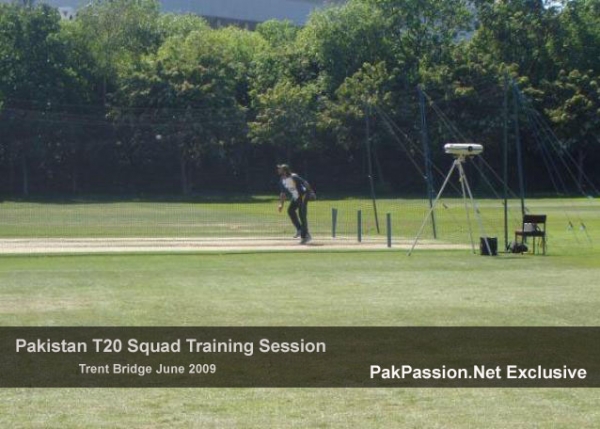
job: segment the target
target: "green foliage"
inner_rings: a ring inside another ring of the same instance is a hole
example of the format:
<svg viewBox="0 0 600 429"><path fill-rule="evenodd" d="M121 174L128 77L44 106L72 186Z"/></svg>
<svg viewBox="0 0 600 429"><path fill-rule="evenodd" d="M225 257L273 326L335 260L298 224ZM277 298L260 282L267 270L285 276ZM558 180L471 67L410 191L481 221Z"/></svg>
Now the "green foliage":
<svg viewBox="0 0 600 429"><path fill-rule="evenodd" d="M182 192L187 193L191 188L188 177L190 167L197 167L208 157L224 158L228 151L243 141L247 100L247 79L249 64L263 41L258 35L233 28L214 30L202 26L186 34L176 34L166 39L155 54L148 55L139 63L138 67L123 77L117 96L117 103L112 112L123 124L134 123L131 142L144 151L149 150L170 153L174 149L180 164ZM139 127L147 129L145 133L134 134ZM160 136L159 141L152 136Z"/></svg>
<svg viewBox="0 0 600 429"><path fill-rule="evenodd" d="M250 137L255 144L270 144L280 148L282 155L291 160L293 153L311 148L313 144L319 101L317 88L314 84L301 86L288 81L281 81L265 93L260 95L256 101L258 113L255 121L250 122Z"/></svg>
<svg viewBox="0 0 600 429"><path fill-rule="evenodd" d="M161 13L158 0L95 0L80 9L74 22L61 22L55 8L0 4L0 92L3 102L0 123L4 136L0 153L0 190L27 193L31 182L42 191L48 183L59 190L76 192L95 183L115 189L130 188L134 179L141 190L152 183L178 183L182 193L195 189L199 171L235 171L231 184L252 176L251 166L280 157L319 158L315 166L332 164L323 155L331 156L340 170L352 169L358 178L367 117L374 149L383 160L377 168L378 175L397 176L393 158L408 161L392 135L373 112L383 109L409 139L421 140L421 123L416 88L420 86L436 101L461 129L461 137L481 139L497 162L503 136L504 79L506 72L545 119L552 122L565 150L577 155L580 165L593 164L598 150L597 85L600 67L600 1L484 0L354 0L330 3L328 7L315 10L303 28L287 22L270 21L259 24L254 32L233 28L211 29L202 17ZM453 138L447 123L429 121L429 132L432 143ZM413 185L398 181L394 190L415 191ZM529 136L524 135L526 157L534 153ZM92 165L103 173L103 178L92 178Z"/></svg>
<svg viewBox="0 0 600 429"><path fill-rule="evenodd" d="M600 133L600 75L594 76L591 70L584 75L576 69L569 73L561 72L556 81L545 83L546 95L550 100L550 106L546 112L553 123L557 125L557 129L566 144L582 149L583 147L597 143L597 137Z"/></svg>
<svg viewBox="0 0 600 429"><path fill-rule="evenodd" d="M478 9L478 15L481 26L474 36L473 43L476 50L487 53L497 63L514 64L518 65L519 73L530 78L536 84L555 70L555 63L549 48L557 32L556 9L544 7L543 0L518 0L514 1L484 2Z"/></svg>
<svg viewBox="0 0 600 429"><path fill-rule="evenodd" d="M299 31L299 28L289 21L284 21L271 20L258 24L256 31L259 34L267 41L272 48L284 47L289 44L293 43Z"/></svg>
<svg viewBox="0 0 600 429"><path fill-rule="evenodd" d="M551 47L553 60L556 61L558 67L566 69L593 70L596 75L600 72L600 65L598 59L600 55L600 0L580 0L578 1L566 1L562 12L558 17L558 23Z"/></svg>
<svg viewBox="0 0 600 429"><path fill-rule="evenodd" d="M201 31L208 30L209 26L204 18L190 14L181 15L168 13L170 14L161 14L158 19L158 31L160 35L161 44L167 38L178 35L184 37L193 31Z"/></svg>
<svg viewBox="0 0 600 429"><path fill-rule="evenodd" d="M463 0L354 0L366 5L371 9L374 5L385 19L385 38L392 48L395 62L401 69L405 82L415 86L419 82L419 75L427 66L436 64L446 59L465 32L472 30L474 18L467 1Z"/></svg>
<svg viewBox="0 0 600 429"><path fill-rule="evenodd" d="M0 5L0 59L0 91L8 98L26 100L37 100L62 101L70 83L68 80L70 71L66 63L68 56L57 36L60 30L58 13L54 9L44 6L33 8L21 8L10 5Z"/></svg>
<svg viewBox="0 0 600 429"><path fill-rule="evenodd" d="M314 64L318 71L318 78L325 91L332 93L343 83L344 79L351 76L361 68L365 62L375 63L389 58L391 41L386 35L387 27L381 10L359 1L352 1L343 6L327 9L313 13L308 22L298 36L299 51L306 64Z"/></svg>
<svg viewBox="0 0 600 429"><path fill-rule="evenodd" d="M366 117L373 114L373 107L377 106L386 110L393 108L392 91L394 78L387 69L385 63L381 62L374 65L366 63L356 73L345 79L336 92L332 100L328 100L326 108L320 117L319 127L324 132L330 132L336 136L338 142L342 143L344 147L360 146L364 137L362 131Z"/></svg>
<svg viewBox="0 0 600 429"><path fill-rule="evenodd" d="M154 51L158 46L160 39L158 24L159 9L160 5L157 0L117 0L113 1L99 0L94 0L79 11L75 24L78 37L82 38L96 61L99 72L103 79L102 92L103 102L107 102L108 93L112 91L119 72L130 67L131 63L139 60L142 55Z"/></svg>
<svg viewBox="0 0 600 429"><path fill-rule="evenodd" d="M25 8L9 5L0 5L0 91L5 96L5 109L0 122L0 127L4 136L3 161L9 165L20 164L22 172L22 193L29 194L29 173L43 165L45 174L52 177L61 166L61 161L69 150L64 148L72 143L72 132L67 121L62 127L55 126L64 120L65 114L76 109L75 105L89 100L89 76L86 69L91 64L78 55L82 51L76 49L77 41L70 38L68 33L62 31L57 11L45 5Z"/></svg>

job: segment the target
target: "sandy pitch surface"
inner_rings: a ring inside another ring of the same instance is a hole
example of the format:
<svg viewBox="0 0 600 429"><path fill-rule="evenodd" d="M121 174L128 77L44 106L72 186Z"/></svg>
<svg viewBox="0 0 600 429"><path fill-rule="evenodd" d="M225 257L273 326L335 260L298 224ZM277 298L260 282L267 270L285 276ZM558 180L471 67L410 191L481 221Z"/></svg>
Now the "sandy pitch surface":
<svg viewBox="0 0 600 429"><path fill-rule="evenodd" d="M366 238L359 242L356 237L350 238L346 237L328 238L315 237L308 245L300 245L298 240L289 238L273 237L241 237L239 238L22 238L0 239L0 254L61 254L68 253L83 254L104 253L201 252L241 252L339 250L391 250L408 249L412 246L414 239L403 239L393 240L390 248L385 238ZM469 249L470 246L443 243L430 240L419 240L415 249Z"/></svg>

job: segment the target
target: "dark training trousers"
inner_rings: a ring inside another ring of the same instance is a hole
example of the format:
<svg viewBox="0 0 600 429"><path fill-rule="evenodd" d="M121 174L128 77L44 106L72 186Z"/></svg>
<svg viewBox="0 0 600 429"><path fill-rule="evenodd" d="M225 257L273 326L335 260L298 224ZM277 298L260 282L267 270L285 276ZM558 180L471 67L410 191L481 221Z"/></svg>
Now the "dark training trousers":
<svg viewBox="0 0 600 429"><path fill-rule="evenodd" d="M301 238L306 238L308 234L307 210L308 200L306 196L302 196L296 200L291 201L288 207L288 214L293 224L301 233Z"/></svg>

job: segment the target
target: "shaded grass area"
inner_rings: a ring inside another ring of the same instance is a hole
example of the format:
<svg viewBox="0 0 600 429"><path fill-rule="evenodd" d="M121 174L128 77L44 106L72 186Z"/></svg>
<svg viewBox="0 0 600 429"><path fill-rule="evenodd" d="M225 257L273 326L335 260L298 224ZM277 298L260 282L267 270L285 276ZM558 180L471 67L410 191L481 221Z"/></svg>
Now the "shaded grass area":
<svg viewBox="0 0 600 429"><path fill-rule="evenodd" d="M523 256L478 257L461 251L427 252L407 256L401 252L289 253L253 254L6 257L0 258L0 321L1 325L86 326L98 325L131 326L433 326L598 326L600 322L600 258L584 251L575 255L539 257ZM599 389L4 389L0 391L0 426L16 428L53 427L67 428L252 427L354 427L501 428L512 427L593 428L599 426Z"/></svg>

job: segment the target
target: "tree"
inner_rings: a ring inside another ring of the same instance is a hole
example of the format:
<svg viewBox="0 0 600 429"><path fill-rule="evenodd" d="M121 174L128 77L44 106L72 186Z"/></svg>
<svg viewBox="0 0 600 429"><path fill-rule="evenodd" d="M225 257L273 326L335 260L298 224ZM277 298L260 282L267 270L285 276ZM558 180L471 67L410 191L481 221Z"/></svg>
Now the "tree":
<svg viewBox="0 0 600 429"><path fill-rule="evenodd" d="M52 157L52 151L60 123L57 114L61 105L78 102L83 82L75 64L70 61L69 53L60 36L60 19L56 10L44 5L32 8L22 8L12 5L0 5L0 26L3 30L0 34L0 91L5 97L5 106L1 123L4 130L5 157L8 164L9 177L8 182L11 190L17 182L16 173L18 165L21 173L21 188L24 195L29 194L31 170ZM41 173L48 174L49 170L45 169Z"/></svg>
<svg viewBox="0 0 600 429"><path fill-rule="evenodd" d="M318 91L314 85L297 85L289 81L284 80L277 83L274 87L259 95L257 99L257 118L249 124L249 136L255 144L269 144L276 148L281 155L287 160L291 160L294 154L309 149L314 142L318 105Z"/></svg>
<svg viewBox="0 0 600 429"><path fill-rule="evenodd" d="M392 110L395 104L392 100L393 82L394 78L387 69L385 63L381 62L374 65L366 63L355 73L344 80L337 90L333 98L327 101L326 106L319 118L319 126L321 130L331 133L342 146L348 148L360 146L364 140L365 118L371 115L376 107L385 111Z"/></svg>
<svg viewBox="0 0 600 429"><path fill-rule="evenodd" d="M547 107L546 111L551 121L555 124L557 133L566 149L575 153L577 161L578 185L579 190L584 190L584 161L589 154L600 150L600 141L598 137L600 133L600 75L594 75L591 70L587 73L582 73L577 70L573 70L569 73L562 71L555 82L545 82L544 88L551 107Z"/></svg>
<svg viewBox="0 0 600 429"><path fill-rule="evenodd" d="M549 47L558 32L557 9L550 7L546 7L544 0L511 0L495 1L487 0L479 3L478 12L478 19L480 26L473 39L473 43L479 52L487 54L498 64L517 65L520 74L529 78L533 85L537 85L540 81L556 74L556 63L552 57Z"/></svg>
<svg viewBox="0 0 600 429"><path fill-rule="evenodd" d="M595 73L600 73L600 0L573 0L565 2L558 17L559 23L551 40L550 49L552 57L560 70L565 69L591 70Z"/></svg>
<svg viewBox="0 0 600 429"><path fill-rule="evenodd" d="M264 22L257 25L256 32L262 36L265 41L267 41L271 48L284 48L292 44L295 40L300 29L290 21L269 20L269 21Z"/></svg>
<svg viewBox="0 0 600 429"><path fill-rule="evenodd" d="M193 187L191 169L198 168L207 157L225 158L225 154L244 139L246 104L248 100L246 76L248 68L258 44L262 42L259 36L236 29L214 30L206 28L199 31L192 31L186 36L178 35L168 38L155 55L147 55L137 70L133 70L123 78L117 99L121 108L115 108L115 116L122 121L133 123L135 127L145 126L151 129L151 134L162 136L160 142L141 136L147 140L137 144L138 148L148 148L156 144L166 145L164 150L175 149L179 162L182 193L189 193Z"/></svg>
<svg viewBox="0 0 600 429"><path fill-rule="evenodd" d="M272 88L283 80L299 82L307 80L300 77L302 73L297 71L303 68L300 64L302 55L296 43L299 28L286 21L276 21L272 20L258 25L256 29L256 34L260 35L264 41L255 53L249 72L249 93L252 105L259 96Z"/></svg>
<svg viewBox="0 0 600 429"><path fill-rule="evenodd" d="M105 105L108 101L107 97L110 89L114 87L118 73L129 67L134 62L138 61L142 55L152 52L157 48L160 42L160 34L158 26L160 3L156 0L92 0L87 6L79 10L76 25L81 37L85 39L88 47L96 62L102 79L101 95Z"/></svg>
<svg viewBox="0 0 600 429"><path fill-rule="evenodd" d="M297 53L306 71L302 74L312 80L316 80L326 94L332 94L343 82L347 77L351 76L362 67L363 63L374 63L389 60L393 41L387 36L388 30L384 16L380 8L374 8L366 2L360 1L351 1L343 6L329 8L313 13L306 25L297 36ZM303 83L301 79L296 79L299 84Z"/></svg>
<svg viewBox="0 0 600 429"><path fill-rule="evenodd" d="M385 19L385 41L393 48L394 64L400 71L399 76L403 76L404 83L412 89L420 80L419 72L425 66L447 60L454 46L461 41L461 36L470 31L474 23L474 18L466 0L355 0L368 6L377 8Z"/></svg>

